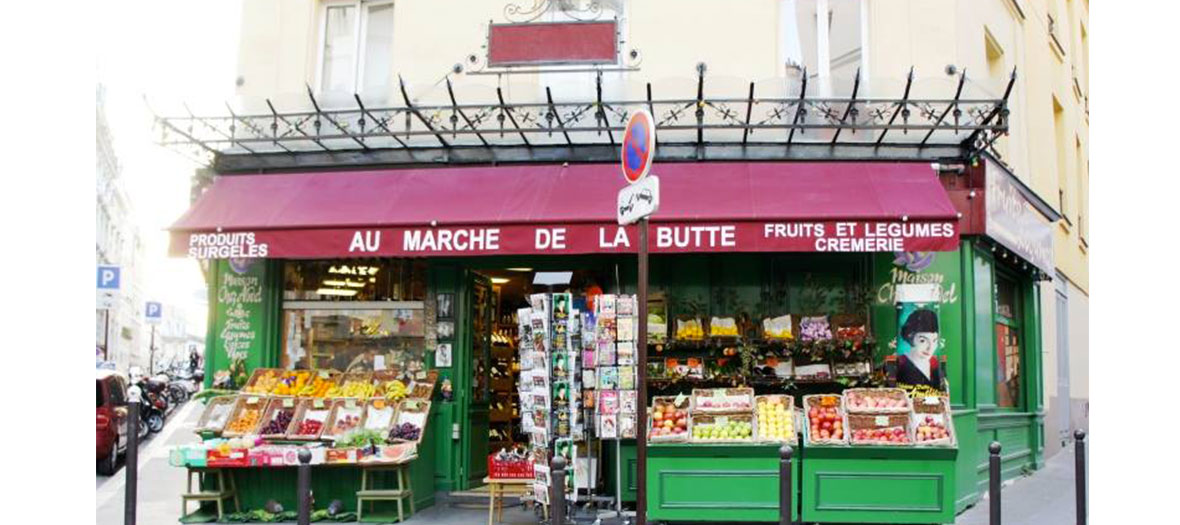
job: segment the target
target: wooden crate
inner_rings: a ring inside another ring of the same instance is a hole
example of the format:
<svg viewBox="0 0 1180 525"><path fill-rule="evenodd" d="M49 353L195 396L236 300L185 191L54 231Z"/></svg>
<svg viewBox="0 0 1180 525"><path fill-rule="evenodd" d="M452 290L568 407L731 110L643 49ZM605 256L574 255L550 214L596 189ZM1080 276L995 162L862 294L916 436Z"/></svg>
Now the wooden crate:
<svg viewBox="0 0 1180 525"><path fill-rule="evenodd" d="M398 439L387 440L392 443L396 443L411 442L415 444L420 443L425 433L427 423L428 425L431 402L427 400L406 399L401 401L397 407L397 413L395 417L393 426L400 425L407 422L413 424L419 428L417 439L412 440Z"/></svg>
<svg viewBox="0 0 1180 525"><path fill-rule="evenodd" d="M898 388L853 388L844 390L844 404L849 414L908 414L911 410L909 396L905 390ZM883 407L877 406L854 406L858 399L867 401L887 399L900 404L900 406Z"/></svg>
<svg viewBox="0 0 1180 525"><path fill-rule="evenodd" d="M318 440L324 431L328 422L328 418L331 414L332 408L332 402L324 399L302 399L298 404L291 428L287 438L293 440ZM316 432L303 434L299 433L300 425L310 416L322 422L320 430ZM314 415L322 411L322 418L315 418ZM315 406L318 401L321 405L320 409Z"/></svg>
<svg viewBox="0 0 1180 525"><path fill-rule="evenodd" d="M237 437L256 433L262 420L262 418L271 399L265 396L252 396L241 396L224 428L222 432L222 437ZM230 426L250 410L256 411L258 418L249 428L245 428L238 430L231 430Z"/></svg>
<svg viewBox="0 0 1180 525"><path fill-rule="evenodd" d="M797 444L798 430L794 416L795 414L794 397L789 395L775 394L770 395L760 395L755 397L755 408L753 412L755 425L754 432L755 440L760 442ZM758 406L763 402L768 402L774 400L781 401L791 420L791 427L792 431L789 438L785 440L771 438L761 435L759 428L760 423Z"/></svg>
<svg viewBox="0 0 1180 525"><path fill-rule="evenodd" d="M238 402L241 396L219 396L209 400L201 416L196 425L195 430L197 433L208 432L220 433L232 416Z"/></svg>
<svg viewBox="0 0 1180 525"><path fill-rule="evenodd" d="M258 426L258 431L263 438L270 439L283 439L291 432L298 401L292 396L283 396L281 397L272 397L263 413ZM262 434L271 421L284 411L289 411L291 415L291 421L277 432Z"/></svg>
<svg viewBox="0 0 1180 525"><path fill-rule="evenodd" d="M385 435L397 419L398 411L398 404L393 402L388 401L382 397L375 397L366 401L364 405L365 410L363 428L369 430Z"/></svg>
<svg viewBox="0 0 1180 525"><path fill-rule="evenodd" d="M342 436L352 430L363 428L364 418L365 413L363 401L355 398L343 398L332 401L332 409L326 422L324 430L321 433L321 438L326 439L334 439ZM350 429L338 432L336 430L337 423L347 414L353 413L357 416L357 424Z"/></svg>

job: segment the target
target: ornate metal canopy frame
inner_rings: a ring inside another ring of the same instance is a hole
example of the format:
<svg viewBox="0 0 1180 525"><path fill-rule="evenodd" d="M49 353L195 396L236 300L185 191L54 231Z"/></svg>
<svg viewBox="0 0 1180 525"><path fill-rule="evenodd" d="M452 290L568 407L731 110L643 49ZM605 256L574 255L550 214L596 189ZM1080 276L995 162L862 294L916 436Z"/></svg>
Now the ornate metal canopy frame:
<svg viewBox="0 0 1180 525"><path fill-rule="evenodd" d="M381 166L576 162L616 162L623 123L634 109L648 109L657 119L657 161L782 160L814 160L963 162L972 160L1008 131L1007 101L1015 80L1014 70L1001 99L961 99L966 75L960 75L955 91L937 99L911 98L912 69L900 98L859 98L859 72L848 97L816 98L809 92L805 70L796 97L757 98L753 81L744 97L715 98L704 95L704 67L698 69L696 98L657 98L649 82L643 100L603 100L600 75L595 99L558 102L547 87L544 100L524 103L507 101L499 88L492 103L464 104L457 100L448 79L449 105L424 106L414 104L401 81L401 107L367 107L357 95L355 108L322 110L310 88L307 93L314 111L281 112L267 99L268 114L206 116L155 116L159 143L223 174Z"/></svg>

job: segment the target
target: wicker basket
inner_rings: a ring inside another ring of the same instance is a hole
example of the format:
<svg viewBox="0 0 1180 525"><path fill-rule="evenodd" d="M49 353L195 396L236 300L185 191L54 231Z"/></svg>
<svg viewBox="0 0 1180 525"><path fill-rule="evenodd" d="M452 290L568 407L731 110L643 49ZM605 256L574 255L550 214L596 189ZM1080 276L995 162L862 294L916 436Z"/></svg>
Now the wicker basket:
<svg viewBox="0 0 1180 525"><path fill-rule="evenodd" d="M331 410L321 433L321 438L328 439L334 439L344 435L353 430L363 428L365 411L363 401L353 398L346 398L333 401ZM348 428L340 429L336 429L339 423L347 415L354 415L357 419L355 425Z"/></svg>
<svg viewBox="0 0 1180 525"><path fill-rule="evenodd" d="M913 437L910 428L910 417L906 414L849 414L847 418L848 424L848 433L851 445L890 446L909 446L913 444ZM905 442L875 441L858 440L854 437L857 430L888 429L901 428L906 439Z"/></svg>
<svg viewBox="0 0 1180 525"><path fill-rule="evenodd" d="M647 424L648 440L655 442L684 442L688 441L691 434L691 420L689 420L684 434L673 434L654 436L651 435L651 431L654 421L651 415L656 407L662 408L671 406L674 409L684 410L686 419L689 417L690 398L686 395L678 406L676 403L677 396L655 396L652 400L652 409L649 410L649 415L646 419Z"/></svg>
<svg viewBox="0 0 1180 525"><path fill-rule="evenodd" d="M263 396L240 396L240 401L235 406L222 432L222 437L237 437L256 433L262 421L262 417L271 398ZM231 429L230 426L250 411L255 411L257 415L257 419L249 427L236 430Z"/></svg>
<svg viewBox="0 0 1180 525"><path fill-rule="evenodd" d="M752 411L754 404L754 389L747 387L738 388L698 389L692 390L692 413L723 413L746 412ZM709 406L702 406L703 403Z"/></svg>
<svg viewBox="0 0 1180 525"><path fill-rule="evenodd" d="M713 414L714 413L704 414L691 413L689 423L689 433L691 437L691 441L695 443L750 443L754 442L754 415L747 413ZM749 438L711 439L700 439L696 438L694 433L697 427L729 422L735 421L747 423L751 426L751 433Z"/></svg>
<svg viewBox="0 0 1180 525"><path fill-rule="evenodd" d="M844 390L845 406L849 414L908 414L910 410L910 400L906 391L899 388L853 388ZM870 403L881 402L883 400L889 400L899 405L887 407L867 405ZM862 400L865 404L858 406L856 404L857 400Z"/></svg>
<svg viewBox="0 0 1180 525"><path fill-rule="evenodd" d="M293 397L274 397L267 405L259 424L258 429L260 436L266 439L283 439L291 432L295 419L295 414L297 407L297 400ZM279 416L283 412L288 412L291 417L290 421L282 428L278 432L274 432L265 434L261 433L269 424L273 419Z"/></svg>
<svg viewBox="0 0 1180 525"><path fill-rule="evenodd" d="M844 445L848 443L848 421L843 402L843 396L836 394L817 394L804 396L803 401L803 410L805 419L804 432L807 445ZM818 409L835 408L838 414L842 432L840 438L823 438L810 432L811 420L810 410L814 408Z"/></svg>
<svg viewBox="0 0 1180 525"><path fill-rule="evenodd" d="M774 395L761 395L755 397L755 402L754 419L755 423L754 430L754 436L755 440L761 442L784 443L788 443L793 445L797 443L797 428L795 418L795 413L794 400L793 396L776 394ZM759 416L758 406L765 402L771 402L773 401L780 401L785 407L791 422L791 430L790 437L785 440L763 436L760 430L761 422Z"/></svg>
<svg viewBox="0 0 1180 525"><path fill-rule="evenodd" d="M916 399L912 402L913 412L911 422L911 429L917 446L957 446L957 438L949 405L949 401L946 397L938 396L930 396ZM945 426L948 436L944 438L919 441L918 427L923 424L927 416L931 416Z"/></svg>
<svg viewBox="0 0 1180 525"><path fill-rule="evenodd" d="M219 396L209 400L196 426L196 432L213 432L220 433L229 420L234 411L241 396Z"/></svg>
<svg viewBox="0 0 1180 525"><path fill-rule="evenodd" d="M365 412L361 428L379 433L383 435L386 434L397 418L398 412L398 404L395 402L390 402L382 397L375 397L368 400L364 403Z"/></svg>
<svg viewBox="0 0 1180 525"><path fill-rule="evenodd" d="M290 432L286 438L296 440L318 440L326 427L328 418L331 414L332 408L331 402L321 399L303 399L298 404L292 424ZM319 431L311 433L300 433L299 431L303 422L310 419L322 422ZM316 407L317 401L320 407Z"/></svg>

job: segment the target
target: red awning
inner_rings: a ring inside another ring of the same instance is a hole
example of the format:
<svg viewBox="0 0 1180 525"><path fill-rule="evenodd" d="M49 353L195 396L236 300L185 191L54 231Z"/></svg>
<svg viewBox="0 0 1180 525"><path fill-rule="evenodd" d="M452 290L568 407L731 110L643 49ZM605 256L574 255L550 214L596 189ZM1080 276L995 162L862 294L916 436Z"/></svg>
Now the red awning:
<svg viewBox="0 0 1180 525"><path fill-rule="evenodd" d="M265 257L290 258L441 255L623 253L636 252L634 228L615 225L616 194L625 184L616 164L515 166L221 176L172 227L171 253L202 258ZM957 248L959 219L930 164L876 163L782 163L701 163L663 164L652 170L661 177L661 207L652 217L652 252L765 251L940 251Z"/></svg>

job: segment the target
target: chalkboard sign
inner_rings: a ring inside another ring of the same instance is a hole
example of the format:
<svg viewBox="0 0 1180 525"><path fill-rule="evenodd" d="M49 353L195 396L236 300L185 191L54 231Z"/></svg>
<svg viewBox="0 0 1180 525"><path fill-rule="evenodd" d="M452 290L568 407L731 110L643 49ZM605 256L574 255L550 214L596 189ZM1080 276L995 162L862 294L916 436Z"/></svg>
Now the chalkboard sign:
<svg viewBox="0 0 1180 525"><path fill-rule="evenodd" d="M213 350L209 352L215 377L228 374L235 387L242 387L253 369L263 366L266 342L265 329L266 265L264 261L234 262L219 260L218 265L218 278L214 296L215 304L213 326Z"/></svg>

